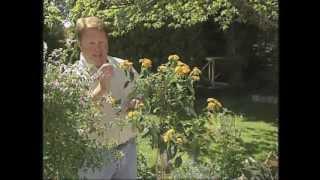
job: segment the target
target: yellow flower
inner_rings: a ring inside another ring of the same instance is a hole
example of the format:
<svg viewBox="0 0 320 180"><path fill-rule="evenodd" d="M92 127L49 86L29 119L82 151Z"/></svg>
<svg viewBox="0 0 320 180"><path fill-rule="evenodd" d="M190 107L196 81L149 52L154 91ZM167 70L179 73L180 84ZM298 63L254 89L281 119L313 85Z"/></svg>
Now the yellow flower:
<svg viewBox="0 0 320 180"><path fill-rule="evenodd" d="M142 108L144 105L145 104L141 102L137 104L136 103L135 109Z"/></svg>
<svg viewBox="0 0 320 180"><path fill-rule="evenodd" d="M200 79L200 77L195 75L196 76L191 76L191 78L195 81L199 81Z"/></svg>
<svg viewBox="0 0 320 180"><path fill-rule="evenodd" d="M211 102L218 104L221 106L221 104L217 99L213 98L208 98L207 101L208 103Z"/></svg>
<svg viewBox="0 0 320 180"><path fill-rule="evenodd" d="M177 61L181 58L177 55L175 53L174 55L170 55L168 58L169 61Z"/></svg>
<svg viewBox="0 0 320 180"><path fill-rule="evenodd" d="M175 73L179 75L182 75L183 74L182 67L181 66L177 66L175 69Z"/></svg>
<svg viewBox="0 0 320 180"><path fill-rule="evenodd" d="M194 67L190 74L192 76L199 76L201 74L201 70L199 69L200 68Z"/></svg>
<svg viewBox="0 0 320 180"><path fill-rule="evenodd" d="M133 64L133 63L128 60L124 60L124 61L120 63L120 68L124 70L130 70L132 68Z"/></svg>
<svg viewBox="0 0 320 180"><path fill-rule="evenodd" d="M166 131L162 137L164 141L164 142L168 142L172 140L173 139L174 131L175 130L171 129L167 131L167 133Z"/></svg>
<svg viewBox="0 0 320 180"><path fill-rule="evenodd" d="M145 68L150 68L152 65L152 61L150 59L144 58L145 59L140 59L139 62L142 63L142 67Z"/></svg>
<svg viewBox="0 0 320 180"><path fill-rule="evenodd" d="M164 65L160 65L158 68L158 72L163 72L168 68Z"/></svg>
<svg viewBox="0 0 320 180"><path fill-rule="evenodd" d="M179 139L178 137L176 141L177 143L178 144L182 144L183 143L183 139L179 137Z"/></svg>
<svg viewBox="0 0 320 180"><path fill-rule="evenodd" d="M222 106L222 104L217 100L213 98L208 98L207 100L208 104L207 109L211 111L212 111L217 108L221 108Z"/></svg>
<svg viewBox="0 0 320 180"><path fill-rule="evenodd" d="M211 102L209 102L207 106L207 108L210 112L211 111L215 110L216 106L216 104Z"/></svg>
<svg viewBox="0 0 320 180"><path fill-rule="evenodd" d="M182 66L186 64L181 61L178 61L177 64L178 66Z"/></svg>
<svg viewBox="0 0 320 180"><path fill-rule="evenodd" d="M136 111L131 111L129 112L128 113L127 118L133 118L137 117L139 113Z"/></svg>
<svg viewBox="0 0 320 180"><path fill-rule="evenodd" d="M220 109L222 106L222 105L218 100L216 103Z"/></svg>
<svg viewBox="0 0 320 180"><path fill-rule="evenodd" d="M177 66L175 69L175 73L179 75L188 75L188 74L190 71L190 69L188 65L184 64L183 65Z"/></svg>
<svg viewBox="0 0 320 180"><path fill-rule="evenodd" d="M187 65L183 65L183 72L186 76L190 71L190 67Z"/></svg>

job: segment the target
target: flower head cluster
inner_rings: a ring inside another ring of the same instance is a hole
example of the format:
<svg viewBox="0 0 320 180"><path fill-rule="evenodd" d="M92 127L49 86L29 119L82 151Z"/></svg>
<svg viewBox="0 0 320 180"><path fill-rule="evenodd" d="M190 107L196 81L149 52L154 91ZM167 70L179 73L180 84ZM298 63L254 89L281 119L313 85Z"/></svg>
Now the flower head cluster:
<svg viewBox="0 0 320 180"><path fill-rule="evenodd" d="M129 71L132 67L133 65L133 63L128 60L124 60L124 61L120 63L120 67L121 69Z"/></svg>
<svg viewBox="0 0 320 180"><path fill-rule="evenodd" d="M142 59L139 60L139 61L142 65L141 64L142 67L147 69L151 67L152 67L152 61L150 59L144 58Z"/></svg>
<svg viewBox="0 0 320 180"><path fill-rule="evenodd" d="M199 68L195 67L194 67L192 71L190 73L191 78L195 81L199 81L200 79L201 70Z"/></svg>
<svg viewBox="0 0 320 180"><path fill-rule="evenodd" d="M169 61L173 61L177 62L180 58L178 55L174 54L175 55L169 55L168 59Z"/></svg>
<svg viewBox="0 0 320 180"><path fill-rule="evenodd" d="M160 65L158 68L158 72L165 72L167 68L165 65Z"/></svg>
<svg viewBox="0 0 320 180"><path fill-rule="evenodd" d="M190 67L186 64L181 62L179 63L178 64L178 65L175 69L175 73L180 76L184 76L189 74L190 70Z"/></svg>
<svg viewBox="0 0 320 180"><path fill-rule="evenodd" d="M174 129L171 129L169 130L163 134L162 139L163 137L164 142L168 142L172 140L175 132Z"/></svg>
<svg viewBox="0 0 320 180"><path fill-rule="evenodd" d="M213 111L222 107L222 104L217 100L213 98L208 98L207 101L208 103L207 108L209 111Z"/></svg>
<svg viewBox="0 0 320 180"><path fill-rule="evenodd" d="M127 118L132 119L138 117L139 113L140 112L134 111L130 111L129 113L128 111Z"/></svg>

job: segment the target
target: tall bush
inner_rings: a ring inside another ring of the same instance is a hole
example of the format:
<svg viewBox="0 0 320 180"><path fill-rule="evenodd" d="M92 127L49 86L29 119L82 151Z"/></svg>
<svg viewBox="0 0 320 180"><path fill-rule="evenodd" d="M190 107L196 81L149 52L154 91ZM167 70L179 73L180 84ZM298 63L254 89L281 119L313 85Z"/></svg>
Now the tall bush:
<svg viewBox="0 0 320 180"><path fill-rule="evenodd" d="M43 113L43 133L44 139L43 156L44 178L55 178L59 179L72 178L78 178L78 170L81 168L99 168L102 164L102 152L110 150L110 145L93 137L101 135L106 130L97 104L90 99L89 92L89 85L90 77L84 73L79 74L73 66L63 64L59 61L45 62L44 72ZM51 59L53 55L50 55Z"/></svg>

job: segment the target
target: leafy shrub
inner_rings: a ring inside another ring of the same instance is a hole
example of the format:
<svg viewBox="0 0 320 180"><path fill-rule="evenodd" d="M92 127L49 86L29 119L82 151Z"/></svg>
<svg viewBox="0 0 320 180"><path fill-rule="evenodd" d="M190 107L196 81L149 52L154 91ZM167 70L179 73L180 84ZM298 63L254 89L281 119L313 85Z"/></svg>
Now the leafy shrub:
<svg viewBox="0 0 320 180"><path fill-rule="evenodd" d="M80 74L75 70L73 66L63 64L59 61L49 62L45 62L44 73L43 99L44 149L43 153L44 169L44 178L78 178L77 172L81 167L92 168L98 168L102 163L101 158L102 152L110 148L108 144L98 141L90 135L95 134L99 136L105 130L102 121L100 112L96 103L91 100L88 94L89 90L89 82L90 80L86 74ZM50 57L55 58L59 58L51 54Z"/></svg>
<svg viewBox="0 0 320 180"><path fill-rule="evenodd" d="M193 150L190 154L192 159L199 164L210 169L208 174L212 177L218 177L222 179L235 178L241 175L241 170L243 166L242 162L245 158L245 150L242 145L242 142L240 138L240 132L235 123L237 119L242 117L230 113L227 109L223 108L222 110L218 111L210 112L206 115L201 115L198 119L193 121L193 125L194 129L190 129L190 132L194 133L187 149ZM211 108L210 101L207 108Z"/></svg>
<svg viewBox="0 0 320 180"><path fill-rule="evenodd" d="M241 117L230 113L227 109L222 108L222 104L217 100L213 98L208 98L208 105L205 111L209 113L198 116L194 110L195 93L194 89L194 85L200 78L201 71L196 67L191 71L189 66L181 61L178 55L169 55L167 63L159 65L155 73L151 72L152 60L144 58L140 60L141 66L141 71L140 76L136 81L136 91L130 95L135 96L143 97L143 105L131 113L136 115L128 118L136 125L144 137L149 137L151 141L151 145L159 150L159 154L158 167L164 168L159 171L168 174L172 170L179 167L183 164L182 155L186 153L197 163L201 163L211 169L211 174L223 178L237 177L241 175L242 163L244 159L244 149L241 145L240 133L239 129L235 127L235 121ZM132 64L128 61L121 65L124 69L129 70Z"/></svg>

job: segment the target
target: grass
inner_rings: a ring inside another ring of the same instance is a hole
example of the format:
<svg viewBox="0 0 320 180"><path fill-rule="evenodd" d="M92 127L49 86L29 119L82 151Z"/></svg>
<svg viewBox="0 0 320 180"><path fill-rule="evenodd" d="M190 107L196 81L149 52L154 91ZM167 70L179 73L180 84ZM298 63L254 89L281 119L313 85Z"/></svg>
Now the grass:
<svg viewBox="0 0 320 180"><path fill-rule="evenodd" d="M262 121L273 124L275 126L277 126L278 108L278 106L272 104L260 103L256 103L251 101L251 97L249 95L237 96L230 96L232 95L224 96L218 96L212 95L212 97L214 97L218 99L223 105L225 107L237 114L241 114L245 116L248 120L253 121ZM196 108L199 113L206 105L206 98L211 97L210 95L204 98L199 98L196 103Z"/></svg>
<svg viewBox="0 0 320 180"><path fill-rule="evenodd" d="M268 123L261 121L255 122L257 121L240 121L236 122L237 126L241 129L242 133L241 136L248 154L254 157L259 160L264 161L270 151L277 151L278 136L277 135L278 131L276 127ZM156 151L152 150L151 146L148 143L148 139L138 138L138 150L144 153L148 164L153 165L156 163Z"/></svg>
<svg viewBox="0 0 320 180"><path fill-rule="evenodd" d="M278 144L277 137L277 128L270 124L262 121L257 122L255 121L243 121L237 123L238 127L242 130L242 134L241 136L248 154L254 157L259 160L265 160L267 154L271 151L277 152L277 142Z"/></svg>
<svg viewBox="0 0 320 180"><path fill-rule="evenodd" d="M258 160L263 161L265 160L269 152L272 151L277 152L278 136L278 129L277 116L278 112L277 106L268 104L262 104L256 103L252 103L249 96L234 97L230 96L226 97L220 97L212 96L217 98L225 107L237 114L241 114L245 117L244 120L236 122L237 126L242 130L241 136L244 143L244 146L248 155L252 156ZM156 162L156 151L152 150L150 146L147 139L138 138L138 150L142 152L145 155L148 165L153 166ZM196 104L196 111L199 112L206 107L206 98L199 98ZM187 159L187 157L183 157L183 159Z"/></svg>
<svg viewBox="0 0 320 180"><path fill-rule="evenodd" d="M244 116L245 120L237 123L238 127L240 127L242 131L242 138L245 144L244 145L249 155L253 156L259 160L264 160L270 151L277 151L278 137L278 123L277 119L278 115L278 106L273 104L259 103L252 102L249 95L226 95L212 95L216 98L221 102L222 102L223 106L235 113L240 114ZM209 96L205 98L199 98L196 104L196 108L199 113L206 105L206 100Z"/></svg>
<svg viewBox="0 0 320 180"><path fill-rule="evenodd" d="M144 155L146 159L148 165L150 165L150 167L154 165L155 165L157 159L156 158L157 152L151 148L151 144L150 146L148 139L144 138L141 138L140 135L137 139L137 147L138 151L143 152Z"/></svg>

